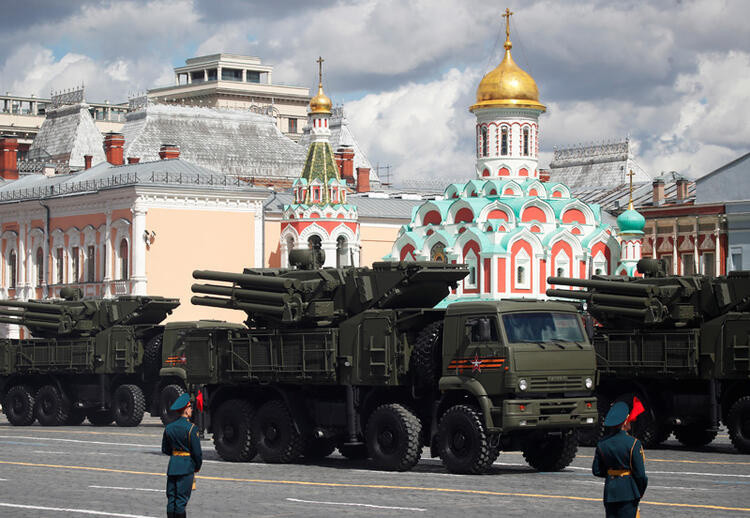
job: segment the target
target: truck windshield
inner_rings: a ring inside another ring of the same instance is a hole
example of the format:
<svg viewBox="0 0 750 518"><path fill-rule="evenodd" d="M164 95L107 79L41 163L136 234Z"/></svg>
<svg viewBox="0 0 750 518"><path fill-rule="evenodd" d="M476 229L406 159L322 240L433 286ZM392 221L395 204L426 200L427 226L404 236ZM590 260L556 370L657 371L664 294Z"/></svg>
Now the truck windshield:
<svg viewBox="0 0 750 518"><path fill-rule="evenodd" d="M580 342L584 340L578 316L574 314L551 312L531 312L527 313L514 313L503 315L502 320L509 342L542 342L555 341Z"/></svg>

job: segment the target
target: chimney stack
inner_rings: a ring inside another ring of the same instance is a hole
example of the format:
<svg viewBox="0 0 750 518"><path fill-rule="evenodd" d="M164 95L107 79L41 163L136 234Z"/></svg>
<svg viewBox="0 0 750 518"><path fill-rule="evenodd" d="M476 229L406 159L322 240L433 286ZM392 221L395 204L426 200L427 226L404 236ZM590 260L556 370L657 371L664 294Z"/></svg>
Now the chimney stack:
<svg viewBox="0 0 750 518"><path fill-rule="evenodd" d="M161 160L170 159L174 159L179 158L180 154L180 149L178 145L170 144L162 144L159 152L159 156Z"/></svg>
<svg viewBox="0 0 750 518"><path fill-rule="evenodd" d="M677 200L686 200L688 197L688 184L689 184L688 180L684 178L681 178L676 181L676 194Z"/></svg>
<svg viewBox="0 0 750 518"><path fill-rule="evenodd" d="M92 165L92 161L93 157L92 155L84 155L83 157L85 162L84 169L86 170L90 169Z"/></svg>
<svg viewBox="0 0 750 518"><path fill-rule="evenodd" d="M370 191L370 168L359 167L356 169L357 173L357 178L356 193L365 193Z"/></svg>
<svg viewBox="0 0 750 518"><path fill-rule="evenodd" d="M127 160L128 164L135 164L139 163L140 159L139 157L128 157Z"/></svg>
<svg viewBox="0 0 750 518"><path fill-rule="evenodd" d="M663 179L657 179L652 182L653 190L653 205L661 205L664 203L665 193L665 187Z"/></svg>
<svg viewBox="0 0 750 518"><path fill-rule="evenodd" d="M339 171L341 179L345 181L347 185L351 185L355 184L353 161L355 154L351 146L343 146L338 148L334 155Z"/></svg>
<svg viewBox="0 0 750 518"><path fill-rule="evenodd" d="M540 182L545 183L550 181L551 177L550 172L551 171L547 170L542 169L544 170L539 170L539 174L538 177Z"/></svg>
<svg viewBox="0 0 750 518"><path fill-rule="evenodd" d="M110 164L119 166L124 164L124 136L120 133L110 132L105 135L104 142L104 150L106 159Z"/></svg>
<svg viewBox="0 0 750 518"><path fill-rule="evenodd" d="M7 180L13 180L18 179L19 175L18 174L17 155L19 145L16 138L12 137L0 137L0 177L1 177Z"/></svg>

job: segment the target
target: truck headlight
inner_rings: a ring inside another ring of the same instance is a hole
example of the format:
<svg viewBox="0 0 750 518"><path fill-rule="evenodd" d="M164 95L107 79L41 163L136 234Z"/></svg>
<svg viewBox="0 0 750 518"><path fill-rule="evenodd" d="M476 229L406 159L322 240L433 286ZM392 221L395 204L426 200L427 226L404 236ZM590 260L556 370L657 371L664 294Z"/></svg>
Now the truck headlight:
<svg viewBox="0 0 750 518"><path fill-rule="evenodd" d="M586 377L584 382L587 389L592 389L594 384L592 378L588 377Z"/></svg>
<svg viewBox="0 0 750 518"><path fill-rule="evenodd" d="M521 391L526 391L528 388L528 384L527 380L523 379L520 379L518 383L518 386Z"/></svg>

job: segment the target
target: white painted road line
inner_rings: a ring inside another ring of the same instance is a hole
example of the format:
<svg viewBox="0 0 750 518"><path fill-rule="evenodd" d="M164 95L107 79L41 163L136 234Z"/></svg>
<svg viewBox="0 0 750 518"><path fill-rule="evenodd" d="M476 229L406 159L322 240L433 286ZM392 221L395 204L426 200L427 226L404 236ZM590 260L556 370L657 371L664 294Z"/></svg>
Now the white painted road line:
<svg viewBox="0 0 750 518"><path fill-rule="evenodd" d="M8 436L0 435L0 438L19 439L33 440L54 441L76 443L101 445L122 446L134 447L155 448L160 448L160 445L156 445L152 444L148 445L143 444L123 443L92 441L69 439L65 439L46 437L20 436Z"/></svg>
<svg viewBox="0 0 750 518"><path fill-rule="evenodd" d="M299 503L315 504L328 505L351 506L380 509L391 510L424 512L428 509L418 508L401 507L389 506L382 506L370 504L357 503L339 502L314 501L291 498L286 498L287 501Z"/></svg>
<svg viewBox="0 0 750 518"><path fill-rule="evenodd" d="M80 514L106 516L121 518L160 518L158 517L148 516L144 515L124 514L91 510L66 508L47 507L17 504L5 503L0 502L0 507L36 510L42 511L63 512Z"/></svg>
<svg viewBox="0 0 750 518"><path fill-rule="evenodd" d="M37 450L33 450L32 453L50 454L67 455L73 455L77 456L84 455L98 455L113 456L117 456L121 457L130 456L130 454L120 454L108 452L95 452L81 451L69 452L51 451Z"/></svg>
<svg viewBox="0 0 750 518"><path fill-rule="evenodd" d="M120 490L135 491L158 492L165 492L164 489L140 488L124 487L108 486L90 485L89 488L106 489Z"/></svg>

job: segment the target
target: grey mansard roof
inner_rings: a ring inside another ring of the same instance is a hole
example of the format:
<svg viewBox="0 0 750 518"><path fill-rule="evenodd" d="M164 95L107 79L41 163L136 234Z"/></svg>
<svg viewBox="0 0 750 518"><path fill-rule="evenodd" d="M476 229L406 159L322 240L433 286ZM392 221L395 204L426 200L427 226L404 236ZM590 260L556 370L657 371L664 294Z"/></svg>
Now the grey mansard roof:
<svg viewBox="0 0 750 518"><path fill-rule="evenodd" d="M137 157L144 161L156 161L162 144L179 145L181 159L220 173L245 177L298 178L305 159L305 148L282 134L278 129L272 117L251 112L198 107L157 104L149 104L139 110L128 114L122 131L125 138L125 157Z"/></svg>

